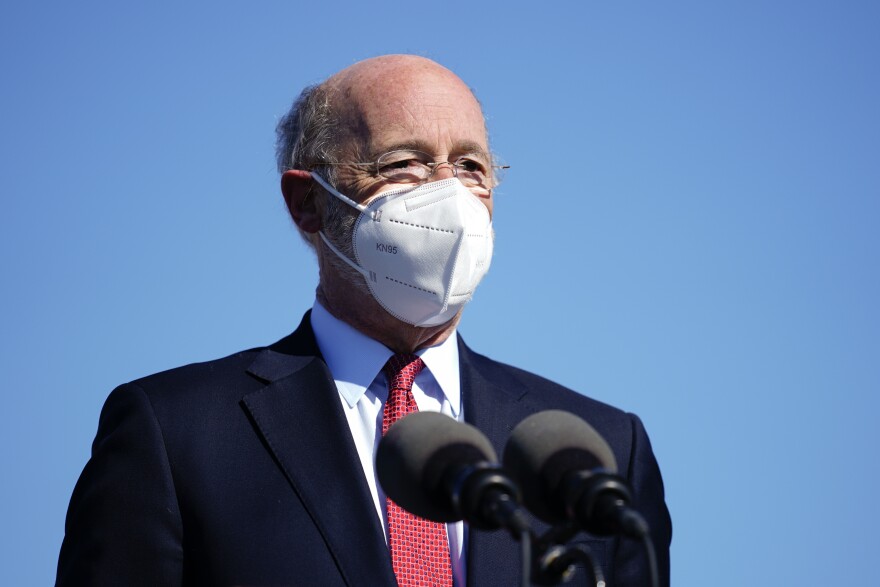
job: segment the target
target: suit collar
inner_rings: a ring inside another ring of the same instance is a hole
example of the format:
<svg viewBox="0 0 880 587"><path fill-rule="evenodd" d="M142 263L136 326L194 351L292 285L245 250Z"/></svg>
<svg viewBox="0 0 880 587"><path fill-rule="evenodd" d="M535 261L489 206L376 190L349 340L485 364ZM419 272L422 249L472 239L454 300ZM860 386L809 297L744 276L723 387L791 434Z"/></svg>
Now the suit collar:
<svg viewBox="0 0 880 587"><path fill-rule="evenodd" d="M268 383L265 387L244 397L243 402L266 446L312 517L347 584L394 584L394 576L382 529L372 507L367 507L372 501L331 375L318 350L307 313L296 332L261 352L249 368L248 372Z"/></svg>
<svg viewBox="0 0 880 587"><path fill-rule="evenodd" d="M298 327L293 333L271 345L258 354L247 370L251 374L268 383L284 378L299 371L315 359L323 360L310 325L310 311L305 313Z"/></svg>
<svg viewBox="0 0 880 587"><path fill-rule="evenodd" d="M465 420L480 429L490 440L500 457L511 430L525 415L523 403L529 391L519 380L512 377L507 369L499 368L499 364L473 352L459 336L459 348L461 383L464 399Z"/></svg>
<svg viewBox="0 0 880 587"><path fill-rule="evenodd" d="M528 389L499 364L473 352L459 339L459 352L461 367L461 382L464 393L464 410L465 420L479 429L487 436L500 458L511 430L531 412L526 402ZM520 584L520 567L516 562L521 560L520 547L505 530L491 532L469 531L468 539L467 576L469 585L511 585Z"/></svg>

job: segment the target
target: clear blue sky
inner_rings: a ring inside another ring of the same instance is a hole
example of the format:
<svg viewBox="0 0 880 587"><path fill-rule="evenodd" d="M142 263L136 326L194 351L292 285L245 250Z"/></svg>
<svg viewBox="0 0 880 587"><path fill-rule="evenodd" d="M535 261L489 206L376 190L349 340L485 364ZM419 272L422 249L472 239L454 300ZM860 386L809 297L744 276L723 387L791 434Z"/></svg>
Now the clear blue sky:
<svg viewBox="0 0 880 587"><path fill-rule="evenodd" d="M0 151L2 210L0 217L0 368L4 374L0 511L4 585L51 584L69 495L89 453L101 405L114 385L160 370L272 342L292 330L312 301L317 267L285 215L273 161L274 124L301 88L361 59L389 52L421 53L451 68L473 87L485 105L495 150L513 166L496 198L496 260L460 328L476 350L548 377L642 416L662 467L674 522L673 583L678 586L798 585L878 585L878 413L880 399L880 4L873 2L481 2L466 6L404 3L36 2L7 3L0 21Z"/></svg>

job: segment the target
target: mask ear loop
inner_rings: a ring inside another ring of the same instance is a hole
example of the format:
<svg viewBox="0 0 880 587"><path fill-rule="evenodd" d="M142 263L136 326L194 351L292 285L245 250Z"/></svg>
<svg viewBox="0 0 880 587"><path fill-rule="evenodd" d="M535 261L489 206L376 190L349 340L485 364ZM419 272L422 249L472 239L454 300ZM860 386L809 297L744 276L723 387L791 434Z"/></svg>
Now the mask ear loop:
<svg viewBox="0 0 880 587"><path fill-rule="evenodd" d="M365 270L350 259L331 243L322 230L318 232L319 236L332 252L336 254L339 258L359 273L366 279L377 282L377 278L375 272Z"/></svg>
<svg viewBox="0 0 880 587"><path fill-rule="evenodd" d="M318 230L318 234L327 247L338 257L352 268L369 280L376 282L376 274L371 271L366 271L349 258L333 245L322 230ZM340 193L318 174L313 171L311 174L312 178L330 193L361 212L367 214L367 208L357 203Z"/></svg>
<svg viewBox="0 0 880 587"><path fill-rule="evenodd" d="M323 178L316 172L312 171L311 174L312 178L326 190L333 195L354 208L365 214L369 214L367 207L357 203L341 193L334 188Z"/></svg>

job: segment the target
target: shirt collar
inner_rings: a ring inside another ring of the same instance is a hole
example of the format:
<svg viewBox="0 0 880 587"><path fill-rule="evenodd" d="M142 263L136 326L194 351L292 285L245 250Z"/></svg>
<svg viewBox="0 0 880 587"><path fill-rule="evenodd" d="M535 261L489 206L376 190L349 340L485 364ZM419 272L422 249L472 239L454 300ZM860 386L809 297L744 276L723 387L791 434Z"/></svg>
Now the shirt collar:
<svg viewBox="0 0 880 587"><path fill-rule="evenodd" d="M387 361L394 353L385 346L332 315L316 300L311 311L311 323L318 346L331 372L340 394L349 406L354 407L380 372ZM430 373L434 378L449 403L454 417L459 415L461 402L457 337L454 331L445 341L437 345L419 350L415 354L421 357Z"/></svg>

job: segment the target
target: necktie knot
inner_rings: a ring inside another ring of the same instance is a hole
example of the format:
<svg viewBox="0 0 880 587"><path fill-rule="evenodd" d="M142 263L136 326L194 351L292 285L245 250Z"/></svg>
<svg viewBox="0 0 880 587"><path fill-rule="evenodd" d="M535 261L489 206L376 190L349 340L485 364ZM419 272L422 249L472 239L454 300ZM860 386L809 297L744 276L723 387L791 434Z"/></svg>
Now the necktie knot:
<svg viewBox="0 0 880 587"><path fill-rule="evenodd" d="M392 356L384 366L383 371L388 381L389 390L403 389L405 391L411 390L414 380L424 367L424 363L421 358L413 354L403 353L399 353Z"/></svg>
<svg viewBox="0 0 880 587"><path fill-rule="evenodd" d="M422 359L413 354L405 354L399 353L391 357L383 368L388 383L389 393L384 410L382 434L386 434L391 425L401 418L410 413L419 411L411 391L417 374L425 367Z"/></svg>

